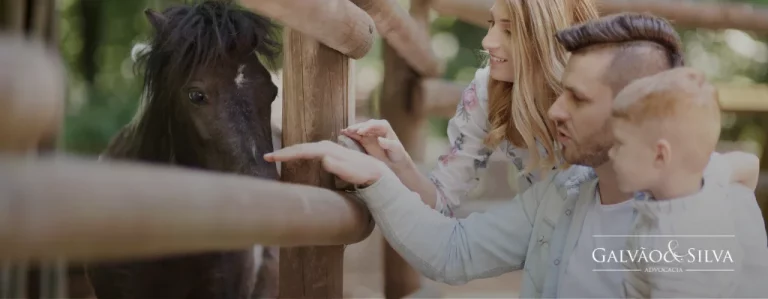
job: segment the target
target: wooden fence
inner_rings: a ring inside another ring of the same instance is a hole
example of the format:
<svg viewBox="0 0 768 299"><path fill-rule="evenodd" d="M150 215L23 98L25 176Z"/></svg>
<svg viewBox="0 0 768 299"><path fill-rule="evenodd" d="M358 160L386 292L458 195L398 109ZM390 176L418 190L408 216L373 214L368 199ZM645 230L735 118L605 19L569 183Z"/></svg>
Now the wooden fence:
<svg viewBox="0 0 768 299"><path fill-rule="evenodd" d="M282 182L129 163L98 163L65 157L33 158L5 150L0 162L0 259L65 258L86 260L218 249L244 248L254 243L283 246L280 257L280 296L286 298L342 298L342 245L361 241L371 232L372 222L366 210L342 192L333 191L333 178L321 168L319 162L302 161L282 164ZM427 116L451 117L463 89L462 85L441 80L443 64L431 50L428 31L430 9L484 27L492 0L411 0L407 11L394 0L240 0L241 4L286 25L282 145L336 139L340 129L346 127L354 116L354 102L350 75L355 59L365 56L372 46L376 31L383 37L385 73L380 105L381 116L389 121L414 160L423 160L425 125ZM623 11L648 11L675 20L677 25L707 28L729 28L768 31L768 12L731 5L675 2L600 0L604 13ZM385 252L385 294L387 298L402 298L419 288L419 276L387 245ZM15 126L31 112L24 110L7 119L3 125ZM98 242L107 238L118 243ZM6 137L0 134L0 146ZM319 107L312 112L307 106Z"/></svg>
<svg viewBox="0 0 768 299"><path fill-rule="evenodd" d="M373 227L372 219L358 201L351 198L345 193L309 185L266 180L242 176L124 162L100 162L73 157L46 157L26 160L4 155L0 160L0 225L0 256L13 259L52 259L62 256L72 260L100 260L165 254L246 248L255 244L288 246L339 245L356 243L367 237Z"/></svg>

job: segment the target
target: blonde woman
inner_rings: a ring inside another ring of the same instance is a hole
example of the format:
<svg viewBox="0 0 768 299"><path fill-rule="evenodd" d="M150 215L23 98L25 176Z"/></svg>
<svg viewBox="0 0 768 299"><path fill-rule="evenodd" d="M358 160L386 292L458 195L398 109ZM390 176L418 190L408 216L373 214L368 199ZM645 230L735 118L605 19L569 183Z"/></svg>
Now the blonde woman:
<svg viewBox="0 0 768 299"><path fill-rule="evenodd" d="M567 60L567 51L555 41L556 31L599 17L593 0L496 0L490 12L489 29L481 44L489 56L489 66L478 70L473 80L464 92L456 114L449 122L448 137L452 146L447 154L440 156L438 166L426 177L421 175L402 147L388 123L383 120L373 120L349 126L343 133L361 142L371 154L384 161L410 189L420 194L424 202L447 216L453 216L453 211L478 183L480 170L486 167L488 159L494 151L502 151L523 174L518 183L521 192L539 178L541 173L557 166L554 141L554 125L546 117L547 110L561 92L560 78Z"/></svg>

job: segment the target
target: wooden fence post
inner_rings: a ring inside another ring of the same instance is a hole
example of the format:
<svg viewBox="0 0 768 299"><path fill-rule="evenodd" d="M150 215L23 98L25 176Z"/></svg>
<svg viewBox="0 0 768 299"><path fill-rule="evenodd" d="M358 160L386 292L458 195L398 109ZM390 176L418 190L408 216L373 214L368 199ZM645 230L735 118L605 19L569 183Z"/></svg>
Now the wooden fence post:
<svg viewBox="0 0 768 299"><path fill-rule="evenodd" d="M413 160L418 164L423 161L426 144L424 140L426 136L426 117L421 113L417 113L418 109L416 101L412 96L421 79L415 70L408 65L407 61L400 57L391 45L385 41L383 42L384 75L382 93L380 104L381 117L389 122ZM385 298L402 298L411 294L418 290L421 285L421 275L410 266L388 243L384 241L385 245L384 255ZM428 1L422 0L411 0L410 14L420 30L428 31L429 22L428 18L429 10Z"/></svg>
<svg viewBox="0 0 768 299"><path fill-rule="evenodd" d="M57 13L56 0L5 0L0 3L0 31L22 34L30 38L43 40L48 43L51 48L58 49L58 18Z"/></svg>
<svg viewBox="0 0 768 299"><path fill-rule="evenodd" d="M52 53L43 53L43 49L58 52L58 22L56 0L5 0L0 5L0 32L5 52L0 55L9 55L0 59L0 78L0 85L6 94L0 97L0 101L5 108L0 123L11 121L16 117L25 117L30 125L23 128L15 128L10 131L0 129L0 135L10 138L0 142L0 152L11 152L33 158L35 153L54 151L64 113L64 86L62 67L57 57L44 57ZM16 263L0 261L0 298L21 297L35 298L62 297L66 295L67 276L65 272L66 261L28 263L24 262ZM35 41L35 43L25 43L22 39ZM26 77L37 75L34 80Z"/></svg>
<svg viewBox="0 0 768 299"><path fill-rule="evenodd" d="M284 147L300 143L328 140L336 140L341 130L347 126L349 121L351 100L349 78L351 59L341 53L326 46L315 39L289 28L285 28L284 44L283 103L282 143ZM311 247L281 248L279 260L279 298L341 298L343 286L343 246L319 246ZM297 161L282 163L282 181L298 183L330 188L334 188L334 177L322 169L320 161Z"/></svg>

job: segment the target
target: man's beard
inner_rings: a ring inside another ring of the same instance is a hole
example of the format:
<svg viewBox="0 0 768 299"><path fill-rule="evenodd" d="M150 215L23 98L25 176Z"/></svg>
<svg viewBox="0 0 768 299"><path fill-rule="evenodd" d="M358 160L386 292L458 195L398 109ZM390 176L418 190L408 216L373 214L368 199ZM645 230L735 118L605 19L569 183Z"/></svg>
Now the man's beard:
<svg viewBox="0 0 768 299"><path fill-rule="evenodd" d="M575 139L570 146L563 149L563 159L569 164L580 165L594 168L603 164L609 161L609 157L608 153L613 144L613 137L609 126L604 126L601 130L584 138L582 142L575 142Z"/></svg>

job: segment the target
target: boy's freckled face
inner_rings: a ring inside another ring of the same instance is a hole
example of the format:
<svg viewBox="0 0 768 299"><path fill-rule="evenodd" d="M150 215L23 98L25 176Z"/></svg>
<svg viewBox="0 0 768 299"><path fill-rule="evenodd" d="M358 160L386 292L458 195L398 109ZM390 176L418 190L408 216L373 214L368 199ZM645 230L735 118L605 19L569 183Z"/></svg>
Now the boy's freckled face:
<svg viewBox="0 0 768 299"><path fill-rule="evenodd" d="M612 119L612 131L614 139L614 144L609 153L616 176L620 190L627 193L646 190L651 187L660 172L656 168L654 162L656 156L654 143L650 137L638 126L619 119Z"/></svg>

